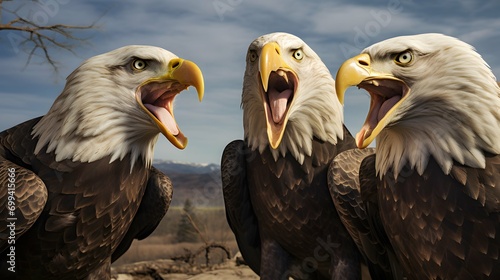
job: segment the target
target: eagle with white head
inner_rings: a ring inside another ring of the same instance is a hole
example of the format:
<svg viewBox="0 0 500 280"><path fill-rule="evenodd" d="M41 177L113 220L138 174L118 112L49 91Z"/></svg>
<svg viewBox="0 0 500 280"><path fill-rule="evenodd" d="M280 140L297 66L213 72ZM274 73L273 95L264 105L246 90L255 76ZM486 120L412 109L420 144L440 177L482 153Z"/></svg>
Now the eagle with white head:
<svg viewBox="0 0 500 280"><path fill-rule="evenodd" d="M45 116L25 122L0 133L0 182L15 182L15 208L10 212L7 187L0 190L0 232L6 233L9 219L16 219L15 239L0 235L1 254L0 278L8 279L110 279L110 264L126 251L134 238L143 239L154 230L168 209L172 194L172 187L169 178L151 166L154 147L160 133L166 136L174 146L181 149L186 146L187 140L174 119L173 102L177 94L191 86L195 87L201 102L204 91L203 75L197 65L158 47L136 45L123 47L87 60L68 76L65 87ZM15 242L15 267L10 266L8 254Z"/></svg>
<svg viewBox="0 0 500 280"><path fill-rule="evenodd" d="M371 233L378 236L378 240L388 240L386 248L393 251L409 278L416 279L500 279L500 149L500 89L488 65L471 46L455 38L439 34L423 34L388 39L367 48L359 55L344 62L337 74L337 93L342 101L347 87L356 86L367 90L371 97L370 108L364 125L356 137L357 147L364 148L376 139L376 153L363 159L358 176L369 183L360 191L373 193L372 199L363 201L378 205L369 216L384 228L372 227ZM360 217L351 216L350 225L358 224Z"/></svg>
<svg viewBox="0 0 500 280"><path fill-rule="evenodd" d="M358 279L360 275L360 262L358 250L340 220L329 194L326 172L330 163L339 152L355 147L354 139L343 125L343 109L335 93L335 83L327 68L316 53L298 37L285 33L271 33L255 39L248 48L243 85L242 99L244 134L245 140L236 140L228 144L223 153L221 166L224 197L228 222L233 230L243 257L254 271L264 279L281 279L289 275L301 279L312 277L318 279Z"/></svg>

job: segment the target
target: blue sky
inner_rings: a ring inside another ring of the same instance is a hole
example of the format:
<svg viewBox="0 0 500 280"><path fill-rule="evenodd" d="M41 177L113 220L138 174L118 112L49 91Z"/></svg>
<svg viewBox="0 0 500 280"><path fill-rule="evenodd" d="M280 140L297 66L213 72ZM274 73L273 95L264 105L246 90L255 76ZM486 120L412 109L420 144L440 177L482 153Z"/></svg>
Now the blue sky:
<svg viewBox="0 0 500 280"><path fill-rule="evenodd" d="M28 56L12 37L11 31L0 31L0 131L32 118L45 114L56 97L64 87L65 77L86 58L129 44L142 44L162 47L183 58L191 60L198 64L204 74L206 91L203 102L199 103L193 89L176 97L175 114L179 125L190 142L185 150L177 150L162 136L155 149L155 158L198 163L219 163L221 154L226 144L235 139L241 139L243 134L240 104L242 80L244 71L246 50L251 41L260 35L279 31L291 33L300 37L315 50L334 76L342 62L371 44L394 36L433 32L444 33L461 39L474 46L491 67L496 76L500 76L500 59L498 48L500 44L500 1L450 1L385 0L381 1L359 1L354 5L353 1L245 0L204 0L108 1L43 0L38 4L26 1L3 2L3 6L11 10L23 3L19 13L38 22L74 24L85 25L96 21L98 28L91 31L74 32L76 36L87 38L87 42L74 47L75 54L65 51L54 50L52 54L60 66L58 74L36 57L25 67ZM367 95L361 92L346 95L345 114L345 123L353 134L360 128L366 115L369 99ZM2 22L9 20L8 15L3 14Z"/></svg>

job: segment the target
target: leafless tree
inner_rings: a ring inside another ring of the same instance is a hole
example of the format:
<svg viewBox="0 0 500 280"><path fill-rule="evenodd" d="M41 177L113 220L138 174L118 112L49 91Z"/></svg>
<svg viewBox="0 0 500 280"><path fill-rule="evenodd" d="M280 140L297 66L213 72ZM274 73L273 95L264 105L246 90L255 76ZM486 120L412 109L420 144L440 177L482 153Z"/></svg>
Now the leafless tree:
<svg viewBox="0 0 500 280"><path fill-rule="evenodd" d="M91 24L82 26L78 25L54 24L49 24L49 19L55 16L60 10L61 6L67 4L68 0L44 0L23 1L14 9L8 9L5 4L11 0L0 0L0 32L7 32L7 38L15 52L25 51L28 55L25 67L31 62L33 56L40 56L50 64L55 72L58 72L58 63L53 57L52 52L55 49L61 49L74 53L75 46L80 45L87 40L74 35L74 32L80 30L86 30L95 28L95 22ZM4 22L4 18L7 18L7 22Z"/></svg>

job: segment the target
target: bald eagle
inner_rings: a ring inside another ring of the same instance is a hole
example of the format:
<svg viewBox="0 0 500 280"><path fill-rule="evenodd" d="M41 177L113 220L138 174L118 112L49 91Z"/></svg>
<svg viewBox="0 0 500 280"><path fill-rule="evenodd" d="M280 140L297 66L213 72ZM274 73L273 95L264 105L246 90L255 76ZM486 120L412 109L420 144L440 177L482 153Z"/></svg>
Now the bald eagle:
<svg viewBox="0 0 500 280"><path fill-rule="evenodd" d="M195 86L201 101L204 90L203 78L200 69L192 62L182 59L163 49L150 46L128 46L88 59L69 75L64 89L45 116L25 122L0 133L0 183L10 182L13 190L2 187L0 193L0 240L1 250L0 279L110 279L110 263L127 250L134 238L143 239L154 230L168 209L172 194L172 187L169 178L151 166L154 147L160 133L166 136L174 146L183 149L188 141L176 124L173 112L173 102L176 95L190 86Z"/></svg>
<svg viewBox="0 0 500 280"><path fill-rule="evenodd" d="M370 229L379 237L387 237L386 249L392 250L408 275L412 279L500 279L500 158L500 89L488 65L471 46L455 38L439 34L422 34L392 38L370 46L359 55L344 62L337 74L337 93L342 101L346 87L355 85L366 90L371 96L370 108L365 123L356 137L357 147L364 148L376 139L376 154L367 156L362 160L373 164L362 164L359 170L359 177L373 177L372 184L364 189L375 189L375 201L378 205L378 211L371 212L371 218L382 224L382 230ZM360 217L353 216L351 222L355 229Z"/></svg>
<svg viewBox="0 0 500 280"><path fill-rule="evenodd" d="M289 274L299 279L310 277L321 279L360 278L360 265L359 252L340 220L329 194L327 183L327 167L339 152L355 147L354 139L343 125L343 114L342 107L335 93L335 83L328 70L315 52L298 37L284 33L272 33L257 38L250 45L247 53L242 96L243 119L245 140L236 140L228 144L224 150L221 162L223 190L228 222L235 235L243 257L254 271L264 279L281 279Z"/></svg>

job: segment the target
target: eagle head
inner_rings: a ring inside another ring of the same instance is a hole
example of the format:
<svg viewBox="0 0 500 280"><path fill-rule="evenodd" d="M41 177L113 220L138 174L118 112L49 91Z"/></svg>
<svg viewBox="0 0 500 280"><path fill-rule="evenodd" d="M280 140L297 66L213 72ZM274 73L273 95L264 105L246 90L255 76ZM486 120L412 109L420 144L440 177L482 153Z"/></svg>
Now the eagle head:
<svg viewBox="0 0 500 280"><path fill-rule="evenodd" d="M182 149L187 145L187 139L179 128L174 117L173 104L175 96L190 86L195 87L201 102L204 91L203 75L197 65L190 61L182 59L170 52L158 47L133 45L123 47L88 59L68 76L64 90L56 99L49 111L34 128L32 134L39 138L35 151L36 155L46 146L46 153L55 152L57 162L66 159L83 162L91 162L111 155L111 162L131 153L132 167L137 158L142 157L147 166L151 164L154 146L160 132L176 147Z"/></svg>
<svg viewBox="0 0 500 280"><path fill-rule="evenodd" d="M312 153L312 141L313 137L336 144L338 139L343 139L343 118L342 107L335 94L335 83L329 71L316 53L298 37L285 33L271 33L255 39L250 45L247 53L242 96L243 117L245 136L251 149L257 149L261 152L269 146L276 160L279 154L284 155L289 151L300 162Z"/></svg>
<svg viewBox="0 0 500 280"><path fill-rule="evenodd" d="M426 168L429 156L433 156L447 175L454 161L473 167L484 168L485 164L484 152L500 154L500 143L498 139L500 128L500 89L493 74L487 64L471 46L455 38L439 34L420 34L421 35L395 37L375 44L365 49L361 54L346 61L340 68L337 75L337 93L342 101L346 87L355 86L365 89L371 95L371 104L365 123L356 137L357 147L364 148L377 139L377 172L383 176L390 167L396 176L407 163L421 174Z"/></svg>

